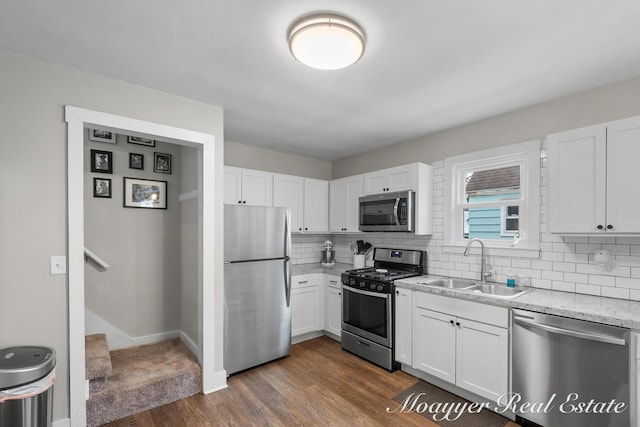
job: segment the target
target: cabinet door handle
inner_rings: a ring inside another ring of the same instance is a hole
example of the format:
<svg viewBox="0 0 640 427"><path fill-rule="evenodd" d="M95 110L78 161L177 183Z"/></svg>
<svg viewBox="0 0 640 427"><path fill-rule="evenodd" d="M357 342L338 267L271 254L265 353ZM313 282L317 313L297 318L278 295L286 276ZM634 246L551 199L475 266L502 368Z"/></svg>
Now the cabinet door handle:
<svg viewBox="0 0 640 427"><path fill-rule="evenodd" d="M338 295L341 296L341 292L338 292Z"/></svg>
<svg viewBox="0 0 640 427"><path fill-rule="evenodd" d="M305 281L298 281L298 284L303 284L308 283L308 280L303 280Z"/></svg>
<svg viewBox="0 0 640 427"><path fill-rule="evenodd" d="M460 322L456 322L456 324L455 322L456 326L460 327L461 326Z"/></svg>
<svg viewBox="0 0 640 427"><path fill-rule="evenodd" d="M454 325L454 321L452 320L450 320L450 323L453 327Z"/></svg>
<svg viewBox="0 0 640 427"><path fill-rule="evenodd" d="M597 229L600 230L604 229L603 228L603 225L597 225Z"/></svg>
<svg viewBox="0 0 640 427"><path fill-rule="evenodd" d="M613 225L609 224L608 226L607 224L607 229L610 230L614 228Z"/></svg>
<svg viewBox="0 0 640 427"><path fill-rule="evenodd" d="M400 295L399 291L397 289L396 291L396 295Z"/></svg>

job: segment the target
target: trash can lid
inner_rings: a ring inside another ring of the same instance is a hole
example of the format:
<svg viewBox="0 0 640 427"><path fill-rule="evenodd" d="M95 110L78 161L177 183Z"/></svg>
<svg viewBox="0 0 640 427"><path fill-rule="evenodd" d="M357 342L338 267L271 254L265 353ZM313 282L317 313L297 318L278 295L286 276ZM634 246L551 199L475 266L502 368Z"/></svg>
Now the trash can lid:
<svg viewBox="0 0 640 427"><path fill-rule="evenodd" d="M39 379L47 375L55 366L55 352L54 348L34 346L20 346L0 349L0 389L16 387Z"/></svg>

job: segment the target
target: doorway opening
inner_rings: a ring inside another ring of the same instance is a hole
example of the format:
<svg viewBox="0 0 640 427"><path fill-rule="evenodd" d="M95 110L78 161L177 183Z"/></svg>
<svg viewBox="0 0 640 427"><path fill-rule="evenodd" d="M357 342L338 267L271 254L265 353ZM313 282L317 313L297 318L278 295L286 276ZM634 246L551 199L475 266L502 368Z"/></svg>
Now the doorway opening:
<svg viewBox="0 0 640 427"><path fill-rule="evenodd" d="M167 144L175 145L179 151L193 157L196 164L196 171L193 190L180 195L185 201L192 199L195 205L194 262L196 270L193 274L197 283L197 336L192 340L195 353L202 369L202 391L206 393L226 387L226 374L222 368L221 351L221 326L222 298L214 286L217 263L204 260L215 260L216 196L214 189L215 155L215 138L211 135L135 119L68 106L65 110L65 118L68 124L68 208L69 304L70 418L72 426L86 424L85 400L86 395L85 370L85 217L85 165L108 169L108 165L88 165L84 144L88 129L96 129L101 132L128 135L147 140L157 139ZM96 191L98 195L106 197L110 192L104 186L110 184L113 198L115 185L122 185L123 192L131 183L106 182L99 173L92 174L99 179L91 189ZM166 173L166 155L157 166ZM142 196L133 202L142 202L146 199ZM155 159L149 158L151 169ZM109 152L114 150L99 150ZM131 150L135 154L142 154Z"/></svg>

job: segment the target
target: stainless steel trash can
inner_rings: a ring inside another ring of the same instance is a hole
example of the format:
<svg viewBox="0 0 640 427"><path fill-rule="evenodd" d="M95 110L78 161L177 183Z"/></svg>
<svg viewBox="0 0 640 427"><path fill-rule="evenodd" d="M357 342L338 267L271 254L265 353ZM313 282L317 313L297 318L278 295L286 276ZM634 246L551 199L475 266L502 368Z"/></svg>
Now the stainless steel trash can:
<svg viewBox="0 0 640 427"><path fill-rule="evenodd" d="M23 427L50 427L52 423L53 384L55 380L55 350L49 347L27 346L0 349L0 426Z"/></svg>

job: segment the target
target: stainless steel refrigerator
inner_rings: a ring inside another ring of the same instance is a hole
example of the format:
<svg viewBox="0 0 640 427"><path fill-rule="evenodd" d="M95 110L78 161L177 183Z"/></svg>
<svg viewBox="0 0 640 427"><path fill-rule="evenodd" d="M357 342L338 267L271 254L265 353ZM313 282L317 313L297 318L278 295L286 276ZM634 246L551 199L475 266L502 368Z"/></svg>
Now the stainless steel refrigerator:
<svg viewBox="0 0 640 427"><path fill-rule="evenodd" d="M291 343L291 317L290 294L291 287L290 256L291 241L290 234L290 212L286 208L225 205L224 218L224 364L227 374L232 374L289 354Z"/></svg>

